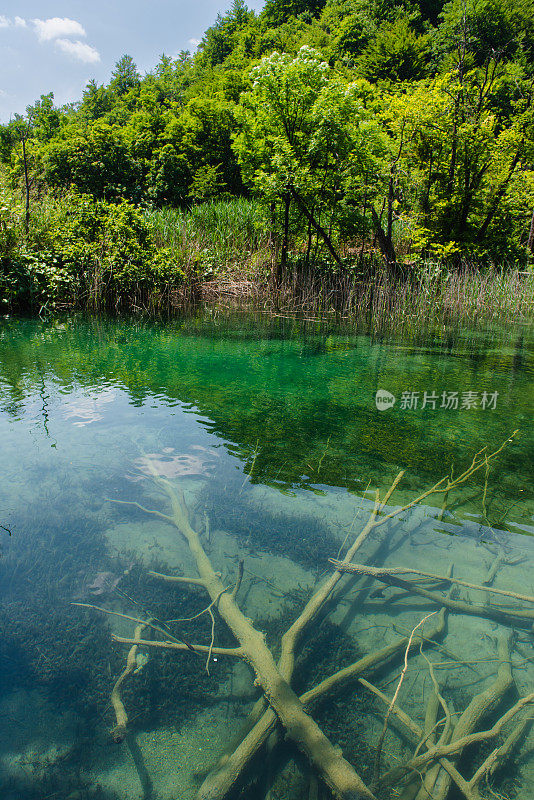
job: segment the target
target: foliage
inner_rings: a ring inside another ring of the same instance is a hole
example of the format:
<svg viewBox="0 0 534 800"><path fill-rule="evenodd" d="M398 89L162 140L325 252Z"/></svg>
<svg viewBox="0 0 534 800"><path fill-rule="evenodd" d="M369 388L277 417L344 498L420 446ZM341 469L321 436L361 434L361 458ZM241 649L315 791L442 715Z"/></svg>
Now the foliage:
<svg viewBox="0 0 534 800"><path fill-rule="evenodd" d="M289 20L293 17L300 15L317 16L325 5L325 0L267 0L264 7L264 15L269 22L275 25L279 25Z"/></svg>
<svg viewBox="0 0 534 800"><path fill-rule="evenodd" d="M466 257L483 268L496 263L532 263L534 247L534 97L534 0L286 0L268 0L260 14L248 8L243 0L237 0L207 29L195 54L162 55L152 71L142 75L129 55L120 57L106 85L90 79L78 104L57 107L52 93L44 94L22 115L0 126L0 161L4 183L16 199L7 204L17 212L0 211L0 258L12 265L14 285L55 286L49 302L60 302L72 290L36 264L75 270L75 293L105 234L111 236L100 266L116 293L122 280L125 294L139 281L149 287L140 264L143 248L147 265L156 258L139 221L173 219L181 232L193 225L192 252L180 243L180 267L196 276L245 260L227 256L232 248L212 247L195 227L205 203L208 218L219 201L235 200L228 223L236 237L241 197L258 197L271 229L256 253L264 260L264 242L270 240L280 274L291 256L308 263L329 257L339 266L342 253L381 254L389 269L398 272L400 260L416 266L424 257L462 264ZM81 221L79 247L64 237L82 195L99 223L92 233ZM45 237L39 217L43 209L50 225ZM18 207L20 193L24 193L25 211ZM155 269L154 288L162 277Z"/></svg>
<svg viewBox="0 0 534 800"><path fill-rule="evenodd" d="M368 80L410 81L422 78L429 69L430 37L427 35L417 35L410 25L409 19L405 18L399 18L392 24L388 26L381 26L377 31L375 36L362 53L357 62L357 70Z"/></svg>
<svg viewBox="0 0 534 800"><path fill-rule="evenodd" d="M492 106L493 85L481 86L479 70L472 70L460 78L453 74L446 74L432 81L414 85L408 93L393 96L387 109L388 125L397 141L402 139L400 158L405 178L398 192L400 210L412 218L412 245L416 251L439 257L469 253L473 256L489 257L492 253L511 260L520 256L534 202L532 187L534 177L532 112L529 100L515 102L513 119L503 124Z"/></svg>
<svg viewBox="0 0 534 800"><path fill-rule="evenodd" d="M117 63L112 73L112 79L109 87L111 91L120 97L139 86L140 82L140 77L137 68L130 55L124 54Z"/></svg>
<svg viewBox="0 0 534 800"><path fill-rule="evenodd" d="M51 186L64 188L75 187L77 191L89 194L99 199L108 199L126 196L140 196L140 174L138 165L131 157L121 129L117 124L113 126L99 119L92 125L83 128L75 123L64 131L63 135L41 151L44 180Z"/></svg>
<svg viewBox="0 0 534 800"><path fill-rule="evenodd" d="M139 296L146 290L157 292L182 283L186 276L167 247L156 247L153 231L142 212L126 201L116 204L95 200L87 195L70 194L59 201L50 202L29 236L23 237L15 209L2 208L2 234L7 244L0 277L0 296L4 307L40 309L81 302L87 305L99 306L113 304L123 295L125 299Z"/></svg>
<svg viewBox="0 0 534 800"><path fill-rule="evenodd" d="M199 54L203 63L212 66L224 63L241 41L241 34L255 18L254 12L247 8L243 0L234 0L231 9L224 15L219 14L214 25L207 30L200 45Z"/></svg>

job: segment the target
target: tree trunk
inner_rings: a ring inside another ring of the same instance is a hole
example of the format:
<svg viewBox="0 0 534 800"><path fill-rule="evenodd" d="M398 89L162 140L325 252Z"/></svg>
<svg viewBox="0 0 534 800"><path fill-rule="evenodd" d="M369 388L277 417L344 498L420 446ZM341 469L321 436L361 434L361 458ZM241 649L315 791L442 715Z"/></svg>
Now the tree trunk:
<svg viewBox="0 0 534 800"><path fill-rule="evenodd" d="M392 241L393 217L394 188L394 167L391 168L388 186L387 209L387 229L386 233L387 239L390 244L391 248L393 248Z"/></svg>
<svg viewBox="0 0 534 800"><path fill-rule="evenodd" d="M30 189L28 172L26 148L26 144L24 136L22 136L22 145L24 169L25 183L25 229L26 235L29 231L30 211Z"/></svg>
<svg viewBox="0 0 534 800"><path fill-rule="evenodd" d="M388 236L384 231L378 215L373 205L371 203L371 212L377 240L381 252L384 257L389 268L395 272L399 272L397 265L395 250L390 236Z"/></svg>
<svg viewBox="0 0 534 800"><path fill-rule="evenodd" d="M326 245L330 253L338 265L341 266L341 260L333 245L330 237L326 230L319 224L312 213L308 209L303 199L297 191L293 188L291 192L299 207L308 221L322 238Z"/></svg>
<svg viewBox="0 0 534 800"><path fill-rule="evenodd" d="M429 220L430 212L430 195L432 184L432 177L433 159L434 153L432 149L431 150L429 158L428 173L428 178L424 194L422 199L421 206L424 216L425 225L427 225Z"/></svg>
<svg viewBox="0 0 534 800"><path fill-rule="evenodd" d="M520 158L521 147L516 153L511 163L507 176L497 191L489 210L479 231L479 240L484 238L507 188Z"/></svg>
<svg viewBox="0 0 534 800"><path fill-rule="evenodd" d="M534 255L534 210L533 210L530 227L529 235L528 239L527 248L530 253Z"/></svg>
<svg viewBox="0 0 534 800"><path fill-rule="evenodd" d="M312 244L313 232L313 228L310 220L308 223L307 239L306 262L306 266L309 267Z"/></svg>
<svg viewBox="0 0 534 800"><path fill-rule="evenodd" d="M277 286L280 282L282 277L285 273L287 268L287 258L289 239L289 220L291 197L290 193L288 192L283 195L284 209L284 223L283 236L280 261L275 272L275 279Z"/></svg>

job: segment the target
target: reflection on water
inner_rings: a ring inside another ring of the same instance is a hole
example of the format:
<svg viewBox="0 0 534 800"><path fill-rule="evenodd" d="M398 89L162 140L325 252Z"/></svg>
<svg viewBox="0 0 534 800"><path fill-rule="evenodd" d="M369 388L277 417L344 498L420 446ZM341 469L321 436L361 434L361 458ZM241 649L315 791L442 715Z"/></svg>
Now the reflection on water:
<svg viewBox="0 0 534 800"><path fill-rule="evenodd" d="M431 748L488 729L534 687L532 620L534 533L531 480L534 337L527 331L444 331L407 340L374 338L335 327L242 316L232 318L210 315L166 323L72 319L56 322L2 320L0 327L0 589L1 593L0 684L0 784L5 798L192 798L223 751L231 749L258 693L250 667L223 654L178 652L147 645L137 648L120 692L130 720L126 740L114 743L110 732L117 724L109 694L127 664L128 646L111 641L110 632L132 639L136 622L72 605L84 603L157 624L152 637L210 646L213 625L202 586L155 581L148 571L195 577L196 565L186 541L164 516L174 512L166 489L172 488L225 588L239 583L238 602L278 657L280 638L317 586L333 573L327 559L344 554L373 512L377 488L382 498L400 469L407 471L378 519L407 504L446 474L454 481L484 446L492 453L516 428L520 432L496 459L482 465L469 481L446 494L436 494L372 530L354 560L360 564L446 575L486 588L482 590L408 574L387 576L387 581L352 574L341 579L331 601L300 644L292 685L300 695L364 655L391 645L392 652L362 675L391 699L400 678L407 634L438 606L425 591L451 599L448 618L433 639L437 615L424 624L425 639L414 644L397 702L414 724L408 733L391 714L379 764L381 777L417 753L422 760L410 777L376 785L377 797L455 798L454 777L422 756ZM467 781L481 769L480 795L529 798L534 794L533 738L526 704L497 735L447 755ZM313 716L367 783L371 784L386 707L358 678L360 672L313 704ZM274 748L242 776L241 797L308 798L317 790L304 761L287 742ZM215 611L214 646L233 649L235 639ZM380 388L394 396L394 406L379 411L374 398ZM473 603L483 612L466 613L453 603ZM485 762L503 742L508 744L486 768ZM458 407L443 399L457 393ZM316 796L330 796L320 784Z"/></svg>

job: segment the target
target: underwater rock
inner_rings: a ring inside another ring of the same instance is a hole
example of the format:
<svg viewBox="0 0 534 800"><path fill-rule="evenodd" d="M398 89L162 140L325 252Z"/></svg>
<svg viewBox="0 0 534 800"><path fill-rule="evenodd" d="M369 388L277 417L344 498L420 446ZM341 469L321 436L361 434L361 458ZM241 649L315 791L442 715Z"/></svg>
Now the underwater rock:
<svg viewBox="0 0 534 800"><path fill-rule="evenodd" d="M117 576L116 574L106 571L97 573L92 583L87 586L87 591L94 596L99 596L113 592L122 578L122 575Z"/></svg>

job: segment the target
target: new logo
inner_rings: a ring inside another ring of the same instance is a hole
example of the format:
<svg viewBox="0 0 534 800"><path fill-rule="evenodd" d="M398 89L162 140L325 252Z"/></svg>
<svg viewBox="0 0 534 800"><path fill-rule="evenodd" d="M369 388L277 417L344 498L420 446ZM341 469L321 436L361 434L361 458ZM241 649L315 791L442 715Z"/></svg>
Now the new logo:
<svg viewBox="0 0 534 800"><path fill-rule="evenodd" d="M395 396L386 390L380 388L376 393L375 398L375 402L378 410L385 410L392 407L395 403L396 399Z"/></svg>

